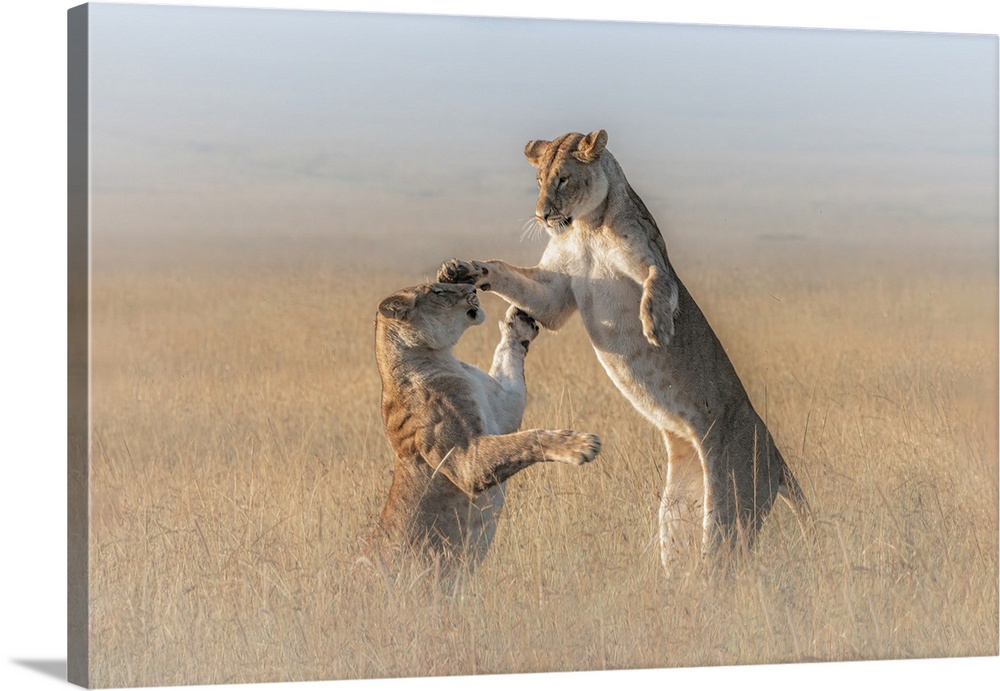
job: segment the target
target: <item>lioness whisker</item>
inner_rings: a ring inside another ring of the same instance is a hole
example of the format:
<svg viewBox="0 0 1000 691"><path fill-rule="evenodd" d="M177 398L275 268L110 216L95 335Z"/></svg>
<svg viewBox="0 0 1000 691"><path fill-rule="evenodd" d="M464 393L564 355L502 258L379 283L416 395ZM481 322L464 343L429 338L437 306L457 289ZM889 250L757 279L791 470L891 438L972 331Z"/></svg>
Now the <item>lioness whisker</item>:
<svg viewBox="0 0 1000 691"><path fill-rule="evenodd" d="M523 242L526 240L533 240L541 235L543 228L536 218L532 217L525 222L522 227L522 232L520 237L520 241Z"/></svg>

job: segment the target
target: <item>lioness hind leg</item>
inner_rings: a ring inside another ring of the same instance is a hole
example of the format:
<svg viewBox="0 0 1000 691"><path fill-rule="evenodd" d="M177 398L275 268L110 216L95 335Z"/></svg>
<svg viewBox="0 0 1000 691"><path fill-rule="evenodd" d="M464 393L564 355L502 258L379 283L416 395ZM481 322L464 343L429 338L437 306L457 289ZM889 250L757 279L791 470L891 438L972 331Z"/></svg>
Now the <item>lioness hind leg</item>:
<svg viewBox="0 0 1000 691"><path fill-rule="evenodd" d="M798 482L789 468L785 466L782 480L778 487L778 495L792 510L800 527L804 534L812 518L812 510Z"/></svg>
<svg viewBox="0 0 1000 691"><path fill-rule="evenodd" d="M738 554L745 554L752 546L765 518L770 511L776 498L780 496L792 505L798 517L800 508L806 506L802 491L767 431L760 425L746 429L745 434L730 437L729 453L721 452L710 458L706 464L706 505L704 547L705 555L717 553L723 548Z"/></svg>
<svg viewBox="0 0 1000 691"><path fill-rule="evenodd" d="M704 489L704 475L700 454L686 439L668 432L663 432L668 454L667 480L659 510L659 530L662 564L669 577L679 563L692 563L696 560L702 532Z"/></svg>
<svg viewBox="0 0 1000 691"><path fill-rule="evenodd" d="M742 548L745 552L752 540L755 526L750 512L754 506L753 489L748 480L727 467L719 456L707 458L702 451L705 489L702 540L702 555L721 564L727 563L726 557L732 557Z"/></svg>

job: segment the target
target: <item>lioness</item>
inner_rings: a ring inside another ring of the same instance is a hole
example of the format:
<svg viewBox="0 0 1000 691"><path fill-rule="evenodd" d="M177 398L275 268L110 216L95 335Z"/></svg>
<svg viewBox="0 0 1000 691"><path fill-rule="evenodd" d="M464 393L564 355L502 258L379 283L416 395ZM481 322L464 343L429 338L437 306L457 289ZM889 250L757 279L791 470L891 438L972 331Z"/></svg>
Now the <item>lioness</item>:
<svg viewBox="0 0 1000 691"><path fill-rule="evenodd" d="M601 130L585 135L570 133L551 141L529 141L523 153L538 170L539 197L534 215L551 237L540 261L534 268L519 268L500 261L449 261L440 267L438 281L471 283L494 292L531 315L548 329L558 329L577 308L600 362L617 387L639 411L663 433L668 455L666 487L660 505L661 560L668 573L684 542L700 541L702 554L715 553L721 545L750 544L778 494L797 506L805 506L801 490L751 403L727 355L700 309L674 272L657 225L606 146L607 132Z"/></svg>
<svg viewBox="0 0 1000 691"><path fill-rule="evenodd" d="M539 328L529 316L511 306L500 326L501 335L489 375L457 358L452 350L465 330L485 320L473 285L429 284L401 290L381 301L377 308L375 350L382 386L381 411L386 434L396 458L390 492L371 542L381 558L393 559L411 550L437 563L444 573L454 573L458 565L473 567L484 557L494 536L504 497L504 483L509 477L537 462L552 461L581 465L594 459L600 448L598 436L574 432L535 429L517 432L526 403L524 357Z"/></svg>

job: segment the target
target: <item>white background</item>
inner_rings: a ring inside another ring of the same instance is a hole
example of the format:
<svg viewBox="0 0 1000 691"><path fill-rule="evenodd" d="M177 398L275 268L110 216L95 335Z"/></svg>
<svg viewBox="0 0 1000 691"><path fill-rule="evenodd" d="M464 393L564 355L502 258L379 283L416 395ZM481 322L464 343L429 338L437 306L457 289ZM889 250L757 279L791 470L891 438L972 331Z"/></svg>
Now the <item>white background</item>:
<svg viewBox="0 0 1000 691"><path fill-rule="evenodd" d="M6 242L0 251L2 374L0 381L0 468L3 474L0 525L3 587L0 591L0 689L50 689L66 685L59 677L66 659L66 468L65 440L66 246L66 11L76 3L51 0L6 1L0 11L0 182L0 222ZM465 14L929 31L998 34L998 10L983 0L966 0L930 3L875 0L840 0L836 2L782 2L775 0L686 2L658 7L646 0L619 0L609 3L536 0L421 2L279 0L238 2L161 0L157 3ZM1000 658L961 660L823 664L544 675L201 687L244 689L446 689L521 687L534 689L556 684L611 685L664 689L696 684L708 688L739 683L754 687L877 688L987 687L1000 680Z"/></svg>

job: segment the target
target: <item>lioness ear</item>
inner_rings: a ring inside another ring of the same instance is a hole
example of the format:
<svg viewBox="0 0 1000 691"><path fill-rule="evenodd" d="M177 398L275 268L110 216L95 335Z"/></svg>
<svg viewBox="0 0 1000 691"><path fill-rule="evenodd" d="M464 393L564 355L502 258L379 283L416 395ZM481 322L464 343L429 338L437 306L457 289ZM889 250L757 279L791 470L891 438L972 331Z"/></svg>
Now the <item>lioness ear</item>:
<svg viewBox="0 0 1000 691"><path fill-rule="evenodd" d="M581 139L573 156L584 163L590 163L597 160L605 149L607 141L607 134L605 130L601 129L590 133Z"/></svg>
<svg viewBox="0 0 1000 691"><path fill-rule="evenodd" d="M542 140L531 140L526 145L524 151L525 156L532 165L538 167L542 154L550 142Z"/></svg>
<svg viewBox="0 0 1000 691"><path fill-rule="evenodd" d="M385 317L400 320L405 319L408 314L415 304L415 298L410 295L401 295L397 294L384 299L378 306L378 312Z"/></svg>

